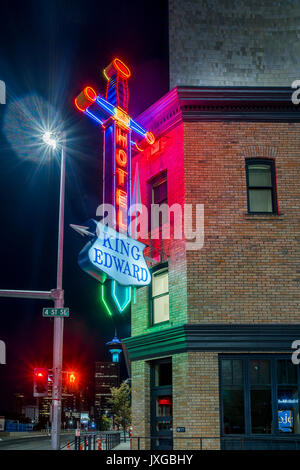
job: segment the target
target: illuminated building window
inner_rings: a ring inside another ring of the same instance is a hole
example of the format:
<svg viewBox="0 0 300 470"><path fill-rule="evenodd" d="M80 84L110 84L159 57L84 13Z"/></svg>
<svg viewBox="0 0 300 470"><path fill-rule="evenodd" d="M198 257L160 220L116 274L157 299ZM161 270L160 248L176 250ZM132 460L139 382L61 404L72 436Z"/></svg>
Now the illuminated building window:
<svg viewBox="0 0 300 470"><path fill-rule="evenodd" d="M300 434L299 397L299 366L292 363L290 357L282 357L276 358L270 355L240 355L235 357L223 356L220 361L221 374L222 430L223 436L234 435L245 435L250 437L267 436L271 437L285 435Z"/></svg>
<svg viewBox="0 0 300 470"><path fill-rule="evenodd" d="M169 292L168 273L168 269L164 269L154 272L152 275L152 324L155 324L167 321L169 320Z"/></svg>
<svg viewBox="0 0 300 470"><path fill-rule="evenodd" d="M277 200L276 187L275 164L274 160L254 159L246 159L246 166L247 191L248 211L250 213L277 213Z"/></svg>

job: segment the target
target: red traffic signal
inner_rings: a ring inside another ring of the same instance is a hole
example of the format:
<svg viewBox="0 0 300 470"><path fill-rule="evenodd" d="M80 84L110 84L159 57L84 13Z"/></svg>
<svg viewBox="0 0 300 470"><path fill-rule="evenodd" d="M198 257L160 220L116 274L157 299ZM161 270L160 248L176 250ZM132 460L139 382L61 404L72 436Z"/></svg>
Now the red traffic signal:
<svg viewBox="0 0 300 470"><path fill-rule="evenodd" d="M77 372L69 371L66 372L65 385L67 389L67 390L72 391L77 388L79 380L79 378Z"/></svg>
<svg viewBox="0 0 300 470"><path fill-rule="evenodd" d="M36 397L43 397L48 395L48 369L44 368L35 368L34 371L34 379L33 396Z"/></svg>
<svg viewBox="0 0 300 470"><path fill-rule="evenodd" d="M67 382L69 386L74 387L78 384L78 378L77 373L73 372L68 372L67 375Z"/></svg>
<svg viewBox="0 0 300 470"><path fill-rule="evenodd" d="M75 384L76 382L76 375L72 372L71 374L70 372L69 379L69 383L71 384Z"/></svg>

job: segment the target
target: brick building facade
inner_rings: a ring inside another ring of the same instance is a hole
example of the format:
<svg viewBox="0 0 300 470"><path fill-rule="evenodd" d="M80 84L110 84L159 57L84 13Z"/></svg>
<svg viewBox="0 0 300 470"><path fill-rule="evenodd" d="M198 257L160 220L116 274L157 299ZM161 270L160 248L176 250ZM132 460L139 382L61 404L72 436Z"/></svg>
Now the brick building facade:
<svg viewBox="0 0 300 470"><path fill-rule="evenodd" d="M231 87L226 88L176 87L141 115L138 120L157 135L157 144L134 156L133 167L139 169L142 202L148 207L166 193L162 198L169 206L190 204L194 206L193 224L196 204L204 204L204 243L201 249L187 249L188 239L148 240L147 256L152 260L152 286L137 290L137 302L132 308L132 337L124 340L131 360L132 376L133 436L145 436L139 442L140 448L164 448L185 449L208 448L290 448L300 436L299 417L299 393L300 377L298 367L291 362L291 343L300 337L300 270L299 266L300 252L300 168L298 163L300 143L300 117L298 109L291 101L291 90L286 88ZM175 227L171 217L171 235Z"/></svg>
<svg viewBox="0 0 300 470"><path fill-rule="evenodd" d="M245 0L241 2L237 0L192 0L184 2L177 0L169 0L169 45L170 87L186 85L199 86L290 86L293 80L299 78L299 67L300 63L299 48L299 0L288 0L284 2L269 0Z"/></svg>

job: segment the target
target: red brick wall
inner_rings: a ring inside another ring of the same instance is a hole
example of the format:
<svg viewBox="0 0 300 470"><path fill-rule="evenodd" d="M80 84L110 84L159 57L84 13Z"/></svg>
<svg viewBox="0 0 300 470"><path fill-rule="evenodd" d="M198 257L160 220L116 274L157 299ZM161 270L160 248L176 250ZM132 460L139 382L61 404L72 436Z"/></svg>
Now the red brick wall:
<svg viewBox="0 0 300 470"><path fill-rule="evenodd" d="M163 171L167 170L168 203L170 206L176 203L183 205L184 201L184 188L183 125L179 125L161 138L156 148L158 151L151 153L151 147L148 147L146 151L133 158L132 166L133 172L133 182L136 166L138 163L142 202L146 207L148 203L149 187L149 180ZM137 303L132 308L132 336L145 333L156 329L172 327L187 322L186 293L186 269L185 246L184 240L163 240L162 247L158 240L154 242L156 248L161 249L166 253L169 264L170 319L170 323L160 326L153 326L149 331L149 287L143 288L137 290ZM150 248L145 250L145 254L155 258L159 257L158 251L150 250L151 243L149 239L142 239ZM174 228L171 225L171 234Z"/></svg>
<svg viewBox="0 0 300 470"><path fill-rule="evenodd" d="M187 251L188 295L188 323L213 322L259 323L299 322L300 316L300 223L300 166L299 162L300 144L300 124L276 123L262 123L206 122L206 123L184 123L185 185L187 203L203 203L205 207L205 245L200 251ZM279 216L247 215L247 200L245 166L245 158L253 157L276 158Z"/></svg>

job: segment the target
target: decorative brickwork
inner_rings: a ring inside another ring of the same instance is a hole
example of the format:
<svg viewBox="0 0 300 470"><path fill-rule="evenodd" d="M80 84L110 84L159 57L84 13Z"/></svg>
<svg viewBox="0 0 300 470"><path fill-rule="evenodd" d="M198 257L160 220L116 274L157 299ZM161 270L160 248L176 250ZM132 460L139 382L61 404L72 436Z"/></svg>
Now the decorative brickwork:
<svg viewBox="0 0 300 470"><path fill-rule="evenodd" d="M219 439L204 439L204 437L215 437L219 435L220 429L218 399L219 401L218 376L218 357L217 353L195 352L179 354L173 356L173 423L174 449L200 449L201 443L197 437L203 437L202 442L202 448L207 450L219 448ZM185 433L177 433L175 428L185 426Z"/></svg>
<svg viewBox="0 0 300 470"><path fill-rule="evenodd" d="M150 368L148 363L144 361L137 361L132 363L132 375L134 379L132 382L132 424L133 430L132 437L150 436ZM140 440L140 449L143 450L150 448L150 444L149 440ZM132 448L133 450L137 449L138 445L137 439L132 439Z"/></svg>

